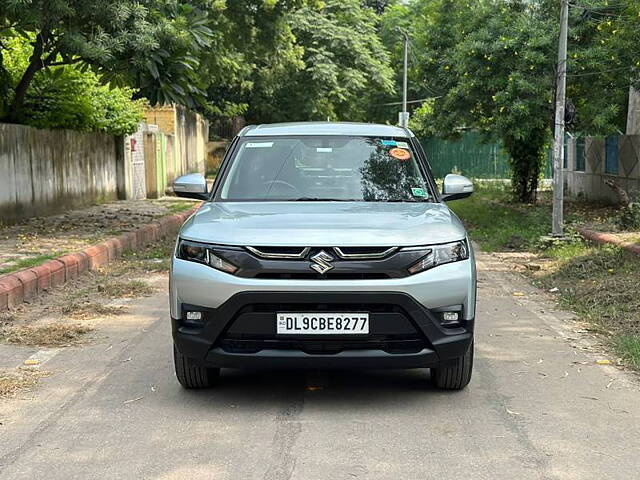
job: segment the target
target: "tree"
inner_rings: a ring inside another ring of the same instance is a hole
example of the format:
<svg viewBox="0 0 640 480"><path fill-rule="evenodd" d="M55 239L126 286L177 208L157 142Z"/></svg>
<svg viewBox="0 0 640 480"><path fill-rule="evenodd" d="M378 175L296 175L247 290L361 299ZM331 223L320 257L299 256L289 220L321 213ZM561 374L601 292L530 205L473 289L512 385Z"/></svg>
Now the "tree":
<svg viewBox="0 0 640 480"><path fill-rule="evenodd" d="M200 9L185 1L175 0L6 0L0 4L0 25L3 29L29 36L32 40L33 52L14 90L5 115L6 120L15 121L20 114L29 88L37 72L56 66L78 64L94 66L108 80L139 87L141 95L148 96L153 102L176 101L193 105L194 98L201 94L197 84L197 51L207 47L211 33ZM203 0L201 7L211 6L209 0ZM213 0L212 6L221 2Z"/></svg>
<svg viewBox="0 0 640 480"><path fill-rule="evenodd" d="M80 131L100 131L116 135L122 135L134 132L142 118L143 101L131 101L134 91L129 88L111 88L101 83L99 77L89 69L82 69L77 65L53 66L40 71L35 74L25 97L24 103L16 119L19 123L40 128L62 128ZM17 36L5 41L6 51L3 64L7 75L7 86L15 85L21 78L32 54L33 48L29 39Z"/></svg>
<svg viewBox="0 0 640 480"><path fill-rule="evenodd" d="M640 50L637 45L640 37L639 5L637 0L618 0L597 6L573 6L572 11L569 41L568 78L568 97L575 103L577 111L577 119L573 129L578 132L595 135L617 134L625 131L629 87L631 83L639 87Z"/></svg>
<svg viewBox="0 0 640 480"><path fill-rule="evenodd" d="M557 41L556 18L557 2L517 0L496 2L489 0L476 0L466 4L451 0L436 0L429 2L417 1L410 5L409 15L418 21L411 23L418 64L413 73L422 89L421 96L432 98L421 110L413 125L422 132L443 137L455 137L467 127L482 132L487 139L498 139L502 141L510 157L514 192L518 200L524 202L534 202L545 148L549 140L555 70L554 51Z"/></svg>
<svg viewBox="0 0 640 480"><path fill-rule="evenodd" d="M393 0L362 0L361 3L363 7L371 8L379 15L383 14L385 10L390 4L395 3Z"/></svg>
<svg viewBox="0 0 640 480"><path fill-rule="evenodd" d="M377 33L379 18L371 9L361 7L359 0L327 0L324 4L304 7L290 14L287 19L295 43L287 50L289 57L280 64L286 68L262 70L256 79L256 87L252 95L248 114L249 118L258 118L262 121L311 120L324 120L328 119L353 120L366 119L367 99L372 92L380 91L391 93L393 89L392 71L389 65L389 56Z"/></svg>
<svg viewBox="0 0 640 480"><path fill-rule="evenodd" d="M210 117L231 117L247 113L250 104L258 100L254 96L260 91L267 95L271 92L275 78L283 78L286 72L295 71L303 67L301 50L297 43L287 18L296 10L306 5L317 5L316 0L283 0L275 1L253 0L239 0L232 2L228 2L225 9L216 16L210 15L209 26L214 33L211 47L202 52L202 75L208 78L207 95L207 102L201 106L201 111Z"/></svg>
<svg viewBox="0 0 640 480"><path fill-rule="evenodd" d="M382 39L392 53L394 65L401 61L401 45L394 29L398 25L411 32L413 43L410 74L410 98L429 98L415 111L412 126L422 134L454 139L467 127L482 132L487 139L501 140L510 157L514 193L520 201L529 202L534 200L541 163L553 130L553 111L557 50L559 2L548 0L474 0L465 4L452 0L413 0L405 4L394 5L384 10ZM568 76L568 97L577 107L577 121L571 127L575 131L592 135L617 133L624 131L630 83L640 88L640 51L637 47L640 34L637 0L611 0L607 2L572 3L570 13ZM397 112L380 109L389 118Z"/></svg>

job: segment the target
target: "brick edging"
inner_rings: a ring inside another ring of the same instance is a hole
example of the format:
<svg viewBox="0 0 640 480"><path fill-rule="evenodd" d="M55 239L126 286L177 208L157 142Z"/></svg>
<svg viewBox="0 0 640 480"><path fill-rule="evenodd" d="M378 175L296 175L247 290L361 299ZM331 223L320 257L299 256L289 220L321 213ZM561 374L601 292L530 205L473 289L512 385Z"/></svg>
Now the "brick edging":
<svg viewBox="0 0 640 480"><path fill-rule="evenodd" d="M187 211L163 217L155 222L147 224L137 229L106 240L98 244L89 246L82 251L66 254L55 259L46 261L39 265L20 270L0 276L0 311L5 311L16 307L25 301L31 300L50 289L61 285L76 278L86 271L94 270L119 258L125 249L137 250L169 234L176 232L186 220L200 206L197 205Z"/></svg>
<svg viewBox="0 0 640 480"><path fill-rule="evenodd" d="M640 255L640 245L624 241L611 234L593 231L585 228L579 227L577 229L578 233L586 239L601 244L614 244L634 253Z"/></svg>

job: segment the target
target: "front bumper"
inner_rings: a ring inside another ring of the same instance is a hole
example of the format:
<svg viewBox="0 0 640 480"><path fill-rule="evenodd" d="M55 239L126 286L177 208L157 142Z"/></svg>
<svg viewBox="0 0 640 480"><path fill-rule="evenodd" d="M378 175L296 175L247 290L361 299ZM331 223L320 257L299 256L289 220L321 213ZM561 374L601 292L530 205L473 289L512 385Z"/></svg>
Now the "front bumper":
<svg viewBox="0 0 640 480"><path fill-rule="evenodd" d="M473 337L473 319L466 318L453 328L444 328L437 315L422 305L411 296L402 292L313 292L249 291L236 294L216 308L181 303L178 315L173 316L173 338L179 351L196 362L205 366L235 368L417 368L434 366L463 355L468 349ZM283 311L370 311L371 335L358 337L336 336L322 338L282 336L275 335L275 313L279 309ZM203 319L200 323L187 321L185 311L202 311Z"/></svg>

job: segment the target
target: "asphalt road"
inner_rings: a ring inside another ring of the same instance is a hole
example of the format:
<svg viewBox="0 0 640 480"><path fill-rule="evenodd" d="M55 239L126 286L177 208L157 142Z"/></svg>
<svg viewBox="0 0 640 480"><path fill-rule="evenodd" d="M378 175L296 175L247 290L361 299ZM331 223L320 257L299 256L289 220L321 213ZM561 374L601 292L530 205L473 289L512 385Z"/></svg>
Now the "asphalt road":
<svg viewBox="0 0 640 480"><path fill-rule="evenodd" d="M224 372L220 386L210 391L183 391L173 377L166 294L137 301L131 313L101 326L96 339L86 346L36 353L52 374L27 398L0 402L0 479L16 479L319 479L636 479L640 477L640 383L637 376L595 362L603 357L567 314L555 311L547 298L520 278L502 270L501 263L481 255L476 364L473 381L463 393L444 393L431 389L426 370L366 372ZM17 361L34 352L20 349L10 352ZM513 291L523 291L526 296L512 296Z"/></svg>

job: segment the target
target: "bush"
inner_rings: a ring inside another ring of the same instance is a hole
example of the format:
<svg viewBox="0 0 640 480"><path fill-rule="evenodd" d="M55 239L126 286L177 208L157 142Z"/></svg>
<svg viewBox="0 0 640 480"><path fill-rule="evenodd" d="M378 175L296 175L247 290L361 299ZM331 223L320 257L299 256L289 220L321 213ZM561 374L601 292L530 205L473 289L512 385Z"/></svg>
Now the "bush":
<svg viewBox="0 0 640 480"><path fill-rule="evenodd" d="M640 229L640 203L631 203L626 207L622 210L616 219L616 223L618 227L624 230L636 230Z"/></svg>
<svg viewBox="0 0 640 480"><path fill-rule="evenodd" d="M17 119L19 123L45 129L67 129L89 132L103 132L115 135L122 135L135 132L143 114L144 103L140 100L132 101L134 90L130 88L111 88L101 83L98 75L89 69L80 65L53 67L37 73L27 93L24 107ZM11 84L5 95L11 97L13 93L13 88L26 68L27 60L31 54L31 47L26 38L15 37L7 41L7 48L4 52L3 65L9 77Z"/></svg>

